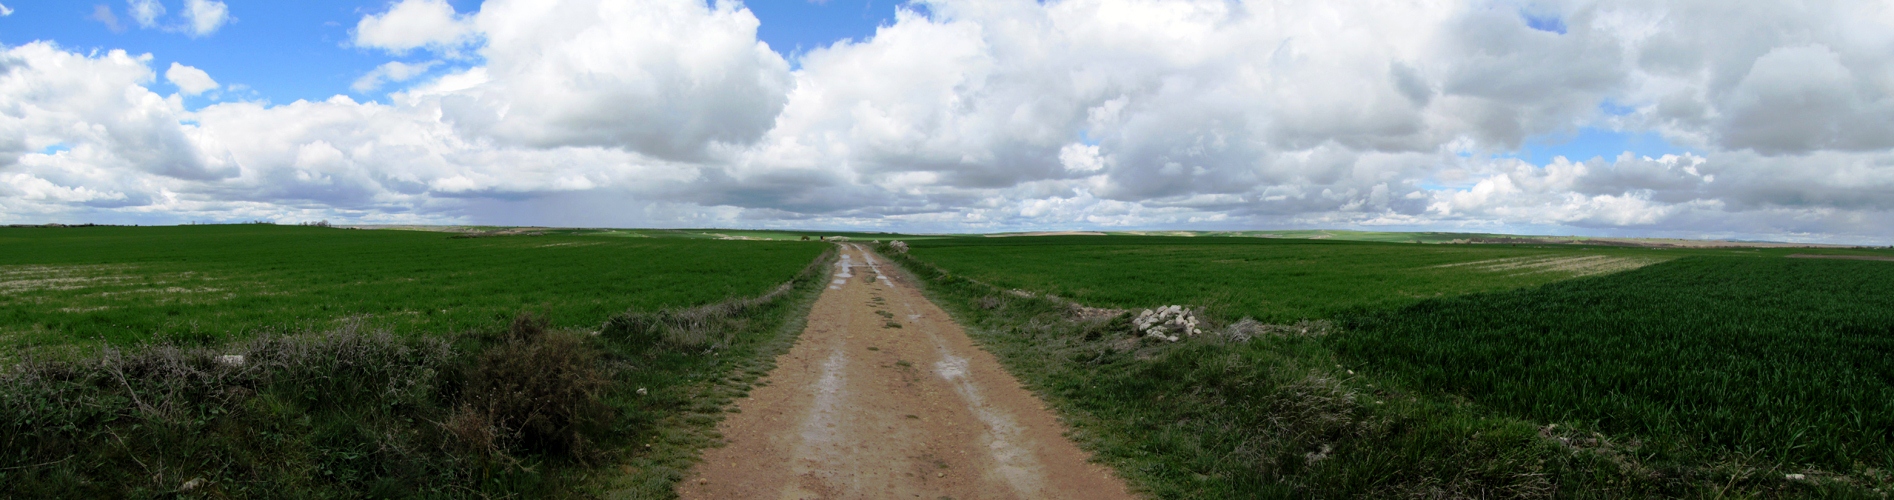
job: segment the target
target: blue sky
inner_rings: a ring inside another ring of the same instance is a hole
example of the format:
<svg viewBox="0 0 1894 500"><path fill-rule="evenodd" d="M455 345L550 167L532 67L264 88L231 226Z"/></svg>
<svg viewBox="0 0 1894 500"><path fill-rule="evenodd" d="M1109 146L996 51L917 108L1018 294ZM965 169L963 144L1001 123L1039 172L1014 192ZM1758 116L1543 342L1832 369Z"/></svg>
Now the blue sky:
<svg viewBox="0 0 1894 500"><path fill-rule="evenodd" d="M426 60L425 53L392 59L382 52L350 46L351 32L363 15L387 11L392 0L261 1L257 0L226 0L234 20L213 34L196 38L163 27L182 23L182 0L161 0L167 11L158 28L141 28L131 18L126 0L71 1L67 0L0 0L14 14L0 18L0 44L15 45L46 39L74 51L122 49L134 54L150 53L159 74L173 62L205 70L222 85L241 85L255 92L223 92L223 99L263 100L275 103L325 99L338 94L373 99L394 88L384 88L365 97L351 91L350 83L388 60ZM893 21L899 2L895 0L764 0L745 3L761 22L758 37L795 65L795 55L845 39L864 40L874 35L876 27ZM115 31L94 17L100 5L111 10L121 30ZM479 0L448 0L459 13L478 11ZM187 104L195 109L213 98L192 98ZM155 86L168 87L161 77ZM436 67L437 74L453 67Z"/></svg>

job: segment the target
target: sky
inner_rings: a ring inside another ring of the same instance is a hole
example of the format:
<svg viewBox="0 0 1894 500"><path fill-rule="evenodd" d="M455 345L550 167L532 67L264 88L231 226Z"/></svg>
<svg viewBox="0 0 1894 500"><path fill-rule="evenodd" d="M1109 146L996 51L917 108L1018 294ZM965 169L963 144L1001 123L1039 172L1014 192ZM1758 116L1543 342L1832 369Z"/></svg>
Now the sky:
<svg viewBox="0 0 1894 500"><path fill-rule="evenodd" d="M801 228L900 231L1342 229L1744 239L1894 245L1894 1L1789 2L1665 1L823 0L438 0L283 2L224 0L0 1L0 223L162 224L246 221L652 227Z"/></svg>

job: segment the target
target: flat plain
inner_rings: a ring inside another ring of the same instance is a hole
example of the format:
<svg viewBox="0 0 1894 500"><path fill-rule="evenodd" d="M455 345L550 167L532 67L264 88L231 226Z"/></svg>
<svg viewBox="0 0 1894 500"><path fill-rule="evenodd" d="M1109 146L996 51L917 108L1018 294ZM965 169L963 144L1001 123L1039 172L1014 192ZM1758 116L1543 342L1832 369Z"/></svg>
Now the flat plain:
<svg viewBox="0 0 1894 500"><path fill-rule="evenodd" d="M793 340L801 315L820 288L827 243L613 235L606 231L488 228L459 231L360 230L249 224L170 227L0 228L0 470L0 496L35 498L309 497L571 497L617 492L666 497L699 450L713 442L716 418Z"/></svg>
<svg viewBox="0 0 1894 500"><path fill-rule="evenodd" d="M500 326L522 311L544 315L556 327L595 327L616 313L696 305L759 294L790 279L828 246L796 242L752 242L678 238L623 238L601 233L564 231L536 235L454 238L461 233L326 228L245 224L161 227L0 228L0 346L106 343L125 344L159 338L201 343L248 338L258 333L324 330L350 320L399 333L444 333Z"/></svg>
<svg viewBox="0 0 1894 500"><path fill-rule="evenodd" d="M1791 254L1889 256L1887 251L1852 249L1660 248L1528 244L1426 245L1322 240L1123 236L1062 236L917 241L902 262L922 276L979 341L1065 414L1090 448L1156 497L1738 497L1877 496L1888 494L1894 459L1889 420L1894 346L1894 264L1870 260L1786 258ZM1184 304L1199 314L1208 332L1178 342L1141 338L1125 319L1143 308ZM1130 310L1111 320L1073 305Z"/></svg>

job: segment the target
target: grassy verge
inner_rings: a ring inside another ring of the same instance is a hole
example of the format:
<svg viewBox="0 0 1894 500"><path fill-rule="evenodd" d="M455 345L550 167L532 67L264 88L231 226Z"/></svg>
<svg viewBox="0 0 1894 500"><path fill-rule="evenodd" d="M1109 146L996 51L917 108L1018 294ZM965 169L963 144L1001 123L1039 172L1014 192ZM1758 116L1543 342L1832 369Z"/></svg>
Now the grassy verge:
<svg viewBox="0 0 1894 500"><path fill-rule="evenodd" d="M1100 315L1054 297L1005 290L948 271L907 255L889 255L928 285L927 291L962 322L977 342L1000 358L1009 370L1061 412L1080 443L1146 493L1159 498L1379 498L1872 497L1885 495L1885 485L1791 479L1766 461L1736 453L1697 456L1686 462L1649 456L1635 436L1605 434L1596 427L1535 420L1509 413L1456 394L1416 390L1409 380L1378 371L1357 371L1356 361L1338 355L1332 337L1349 334L1322 320L1275 326L1209 321L1207 333L1173 343L1140 336L1125 314Z"/></svg>
<svg viewBox="0 0 1894 500"><path fill-rule="evenodd" d="M764 297L701 307L621 316L606 325L605 336L615 339L617 357L627 363L643 363L663 369L634 372L619 382L620 391L611 397L625 412L631 431L615 473L596 485L591 494L608 498L675 499L675 488L705 448L718 445L722 437L714 430L733 400L747 395L749 390L774 368L775 358L789 350L804 327L808 313L826 285L835 253L823 254L792 282ZM656 350L639 346L669 346Z"/></svg>
<svg viewBox="0 0 1894 500"><path fill-rule="evenodd" d="M144 343L126 347L104 346L85 353L31 355L0 373L0 490L23 497L384 497L595 496L608 491L634 497L665 497L697 449L714 440L715 411L757 377L797 331L793 324L820 288L831 254L824 254L791 281L760 297L697 307L618 315L601 328L558 328L543 317L528 316L450 336L403 336L358 321L318 333L287 335L261 334L244 341L210 344Z"/></svg>

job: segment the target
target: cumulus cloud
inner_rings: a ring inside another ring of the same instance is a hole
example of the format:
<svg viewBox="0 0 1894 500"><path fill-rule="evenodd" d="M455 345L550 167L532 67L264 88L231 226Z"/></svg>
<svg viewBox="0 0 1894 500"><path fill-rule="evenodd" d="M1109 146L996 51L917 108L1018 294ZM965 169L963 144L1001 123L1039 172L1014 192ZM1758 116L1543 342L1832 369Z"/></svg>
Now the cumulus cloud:
<svg viewBox="0 0 1894 500"><path fill-rule="evenodd" d="M404 82L424 74L432 68L441 64L441 61L436 60L417 63L405 63L397 61L392 61L381 65L360 77L351 85L351 89L359 93L366 93L381 87L384 83L395 82Z"/></svg>
<svg viewBox="0 0 1894 500"><path fill-rule="evenodd" d="M70 52L44 41L8 48L2 58L8 67L0 76L0 102L10 103L0 115L0 129L18 142L13 151L26 153L61 144L70 150L49 154L14 155L15 161L52 168L82 159L87 171L123 171L129 174L208 182L234 175L237 166L204 149L204 130L181 122L184 112L180 101L166 98L147 89L157 75L149 68L150 55L135 56L116 50L96 56ZM56 169L39 172L41 178L56 183L63 179L73 179L72 172ZM88 187L92 184L59 183L71 187ZM46 156L59 157L58 161L44 163Z"/></svg>
<svg viewBox="0 0 1894 500"><path fill-rule="evenodd" d="M226 4L218 0L185 0L184 16L187 23L185 31L193 37L203 37L214 33L231 20Z"/></svg>
<svg viewBox="0 0 1894 500"><path fill-rule="evenodd" d="M0 4L0 17L4 17L9 16L15 11L8 7L3 4Z"/></svg>
<svg viewBox="0 0 1894 500"><path fill-rule="evenodd" d="M173 62L165 74L165 78L186 95L199 95L207 91L219 88L219 84L210 77L207 72L197 68Z"/></svg>
<svg viewBox="0 0 1894 500"><path fill-rule="evenodd" d="M735 1L492 0L465 14L441 0L403 0L358 22L352 44L393 54L427 51L429 63L387 62L354 82L357 93L411 81L383 102L220 103L193 112L150 91L149 56L77 54L44 43L6 49L0 102L31 102L0 113L0 162L14 187L0 194L0 215L107 213L329 214L334 219L626 224L869 226L908 229L1378 227L1874 241L1894 240L1894 93L1894 8L1859 4L1782 5L1701 0L1508 3L1445 0L1374 5L1303 0L924 0L866 38L807 50L796 69L755 37L760 21ZM1635 151L1533 163L1511 157L1524 143L1584 129L1655 135L1688 153L1646 156ZM189 95L188 77L175 64L165 77Z"/></svg>
<svg viewBox="0 0 1894 500"><path fill-rule="evenodd" d="M365 16L359 22L354 32L354 44L361 47L375 48L397 53L403 53L420 47L456 48L471 41L475 33L472 21L456 13L453 7L444 0L403 0L391 6L387 12Z"/></svg>
<svg viewBox="0 0 1894 500"><path fill-rule="evenodd" d="M787 62L754 37L759 21L735 2L719 2L713 7L699 0L655 0L633 4L603 0L571 0L562 2L496 1L485 4L474 20L487 43L479 49L487 64L476 71L485 81L475 87L439 96L444 117L462 134L536 148L597 146L622 149L673 160L702 160L718 146L752 143L771 127L791 85Z"/></svg>

